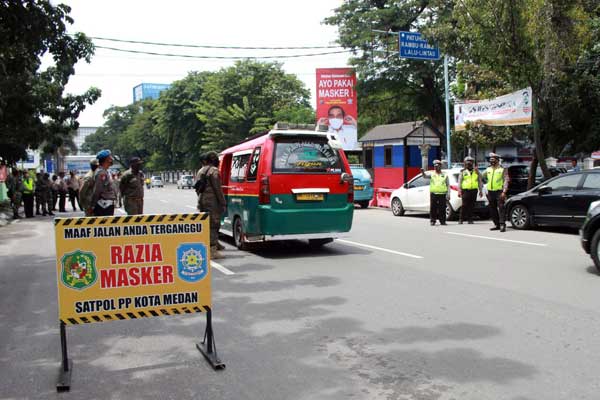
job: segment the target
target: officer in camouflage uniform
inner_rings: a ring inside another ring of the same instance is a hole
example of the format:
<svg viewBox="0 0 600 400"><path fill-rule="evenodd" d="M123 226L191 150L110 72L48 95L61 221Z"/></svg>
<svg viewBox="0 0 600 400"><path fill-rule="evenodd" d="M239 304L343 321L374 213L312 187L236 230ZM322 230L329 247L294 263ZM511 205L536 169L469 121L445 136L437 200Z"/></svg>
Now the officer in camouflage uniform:
<svg viewBox="0 0 600 400"><path fill-rule="evenodd" d="M50 180L50 176L48 173L44 173L42 177L41 185L46 189L41 193L42 197L42 200L46 206L47 215L54 216L54 214L52 211L53 204L52 187L52 183Z"/></svg>
<svg viewBox="0 0 600 400"><path fill-rule="evenodd" d="M200 169L198 178L200 182L199 187L200 192L198 205L201 212L206 212L210 213L210 236L211 256L214 260L222 257L218 250L223 248L218 241L218 237L220 226L222 213L226 210L226 202L222 191L220 174L218 169L219 163L218 154L215 152L206 153L207 165Z"/></svg>
<svg viewBox="0 0 600 400"><path fill-rule="evenodd" d="M43 205L42 202L42 194L43 188L39 187L42 180L42 175L39 171L35 176L35 187L34 191L36 216L37 215L42 215L42 212L45 207L45 201ZM44 212L43 214L44 216L48 213Z"/></svg>
<svg viewBox="0 0 600 400"><path fill-rule="evenodd" d="M16 168L13 168L11 176L8 177L7 182L7 187L8 195L11 201L13 212L13 218L17 219L20 218L18 211L21 204L22 198L22 193L24 189L22 178L19 172Z"/></svg>
<svg viewBox="0 0 600 400"><path fill-rule="evenodd" d="M99 165L94 174L94 188L92 194L90 208L87 212L93 212L93 216L110 216L114 215L114 211L116 200L116 196L109 169L113 162L113 159L110 150L101 150L96 157L98 159Z"/></svg>
<svg viewBox="0 0 600 400"><path fill-rule="evenodd" d="M86 216L93 216L93 212L90 212L91 203L94 186L94 174L99 165L98 159L94 158L90 160L90 169L83 178L79 193L80 204L84 211Z"/></svg>
<svg viewBox="0 0 600 400"><path fill-rule="evenodd" d="M132 157L129 162L130 168L121 176L120 181L119 188L123 201L124 207L128 215L143 214L144 182L144 175L140 170L143 161L138 157Z"/></svg>
<svg viewBox="0 0 600 400"><path fill-rule="evenodd" d="M35 191L36 195L36 214L39 215L39 211L41 207L43 217L49 214L48 203L48 194L50 189L49 185L50 185L49 179L45 179L47 174L40 173L36 175L38 179L36 181Z"/></svg>

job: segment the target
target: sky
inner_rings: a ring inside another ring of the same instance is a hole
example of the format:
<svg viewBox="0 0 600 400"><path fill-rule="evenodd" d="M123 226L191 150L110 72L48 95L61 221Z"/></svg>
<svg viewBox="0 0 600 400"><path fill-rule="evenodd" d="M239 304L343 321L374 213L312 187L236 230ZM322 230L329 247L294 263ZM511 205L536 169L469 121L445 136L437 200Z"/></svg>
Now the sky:
<svg viewBox="0 0 600 400"><path fill-rule="evenodd" d="M143 0L64 0L52 2L68 4L72 9L70 16L75 20L68 28L69 33L82 32L91 37L108 38L152 42L201 45L278 47L285 46L322 46L335 45L338 28L322 24L323 19L334 14L332 10L342 4L342 0L230 0L213 1L199 0L171 0L167 1ZM170 83L186 76L189 71L214 71L233 65L233 60L211 60L156 56L124 53L98 48L90 64L79 61L67 87L67 93L80 94L92 86L102 89L102 97L93 105L86 108L79 118L80 126L99 126L103 124L103 111L113 105L123 106L132 102L133 87L141 83ZM113 42L94 39L95 45L119 48L165 53L213 56L264 56L330 52L344 49L284 50L229 50L157 46ZM350 53L342 53L282 60L284 71L296 75L312 93L312 103L315 108L315 68L346 67Z"/></svg>

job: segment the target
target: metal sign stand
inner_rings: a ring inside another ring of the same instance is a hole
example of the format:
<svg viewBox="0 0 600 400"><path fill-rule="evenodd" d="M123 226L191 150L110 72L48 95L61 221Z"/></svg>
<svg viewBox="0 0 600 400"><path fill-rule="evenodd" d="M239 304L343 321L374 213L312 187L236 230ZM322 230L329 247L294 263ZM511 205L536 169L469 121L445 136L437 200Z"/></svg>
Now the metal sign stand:
<svg viewBox="0 0 600 400"><path fill-rule="evenodd" d="M195 344L198 349L215 370L220 370L225 369L225 365L218 357L214 338L214 334L212 324L212 310L205 306L207 318L206 328L202 342ZM60 320L60 334L62 359L56 386L57 392L70 391L72 370L73 367L72 360L68 358L67 340L65 323Z"/></svg>
<svg viewBox="0 0 600 400"><path fill-rule="evenodd" d="M212 310L209 308L206 313L207 317L207 322L203 341L196 344L197 349L199 350L215 370L225 369L225 365L218 357L218 356L214 339L214 335L212 327Z"/></svg>
<svg viewBox="0 0 600 400"><path fill-rule="evenodd" d="M69 391L70 389L72 366L72 361L68 359L67 342L66 331L64 322L60 321L60 332L61 344L62 360L57 383L56 388L58 393L59 392Z"/></svg>

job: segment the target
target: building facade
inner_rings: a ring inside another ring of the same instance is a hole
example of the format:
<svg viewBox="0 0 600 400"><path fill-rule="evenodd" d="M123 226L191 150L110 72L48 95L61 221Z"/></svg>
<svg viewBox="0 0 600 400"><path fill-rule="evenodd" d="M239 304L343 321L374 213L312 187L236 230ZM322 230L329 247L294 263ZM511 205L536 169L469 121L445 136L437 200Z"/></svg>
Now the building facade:
<svg viewBox="0 0 600 400"><path fill-rule="evenodd" d="M147 98L158 99L161 92L169 88L171 84L146 83L141 83L133 88L133 103Z"/></svg>

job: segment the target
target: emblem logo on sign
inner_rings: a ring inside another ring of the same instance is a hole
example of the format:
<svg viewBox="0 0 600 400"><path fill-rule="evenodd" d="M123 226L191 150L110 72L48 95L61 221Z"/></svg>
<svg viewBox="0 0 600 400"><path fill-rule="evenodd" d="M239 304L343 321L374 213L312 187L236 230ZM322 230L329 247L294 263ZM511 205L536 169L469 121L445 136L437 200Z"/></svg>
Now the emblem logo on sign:
<svg viewBox="0 0 600 400"><path fill-rule="evenodd" d="M197 282L201 280L206 276L208 271L207 262L206 247L200 243L189 243L180 245L177 249L177 254L178 274L181 279L188 282Z"/></svg>
<svg viewBox="0 0 600 400"><path fill-rule="evenodd" d="M97 279L97 272L95 264L96 257L93 253L76 250L75 252L64 255L61 260L62 268L61 279L64 285L70 288L78 290L83 290L93 285Z"/></svg>

